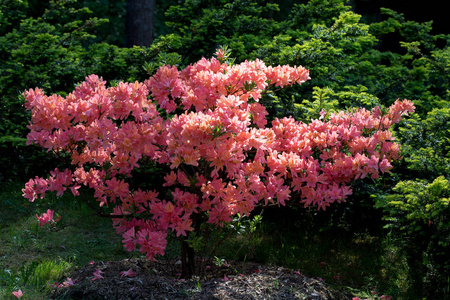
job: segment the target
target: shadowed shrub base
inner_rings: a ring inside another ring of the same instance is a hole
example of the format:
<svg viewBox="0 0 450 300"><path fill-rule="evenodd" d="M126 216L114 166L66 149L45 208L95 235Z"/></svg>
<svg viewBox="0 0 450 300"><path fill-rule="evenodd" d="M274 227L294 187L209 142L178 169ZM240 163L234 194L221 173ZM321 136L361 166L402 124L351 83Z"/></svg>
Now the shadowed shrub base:
<svg viewBox="0 0 450 300"><path fill-rule="evenodd" d="M280 267L266 266L248 262L244 264L240 262L235 262L228 267L220 267L213 264L207 269L203 278L195 277L190 280L178 279L182 266L175 261L166 261L152 262L142 259L127 259L122 261L110 262L99 262L86 266L74 271L69 277L76 281L76 285L58 290L52 295L52 299L351 299L352 295L345 295L328 287L322 282L316 279L306 277L293 270ZM132 268L136 276L129 278L120 276L120 272ZM104 279L92 280L93 274L97 270L101 270Z"/></svg>

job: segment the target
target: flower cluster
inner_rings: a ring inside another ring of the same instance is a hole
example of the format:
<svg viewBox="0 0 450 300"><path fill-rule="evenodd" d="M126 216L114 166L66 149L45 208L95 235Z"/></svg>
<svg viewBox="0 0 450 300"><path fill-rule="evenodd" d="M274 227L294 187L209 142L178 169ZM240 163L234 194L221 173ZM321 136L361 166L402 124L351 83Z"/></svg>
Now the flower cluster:
<svg viewBox="0 0 450 300"><path fill-rule="evenodd" d="M41 227L48 223L54 223L60 220L61 216L60 216L55 220L53 220L54 213L55 212L49 209L48 209L46 213L42 213L39 217L36 213L36 216L39 222L39 226Z"/></svg>
<svg viewBox="0 0 450 300"><path fill-rule="evenodd" d="M172 66L163 66L145 83L120 83L116 86L107 88L105 82L95 74L90 76L65 98L57 95L47 96L38 88L24 92L27 107L32 113L28 144L37 144L51 151L67 153L71 158L72 167L63 171L57 169L46 179L32 178L23 189L23 195L31 201L43 196L49 190L61 195L68 189L77 197L80 187L92 188L99 205L113 205L114 227L123 237L124 246L130 251L139 249L149 259L164 254L167 234L170 229L178 236L185 236L195 228L195 222L205 218L210 223L220 225L231 220L234 215L248 215L257 205L283 205L297 201L324 209L332 203L344 201L352 192L348 183L367 176L375 178L392 168L391 161L399 158L399 148L388 128L414 109L411 101L396 101L385 114L378 107L370 111L362 109L332 114L328 120L314 120L309 125L287 117L267 124L265 107L259 103L264 91L273 87L281 88L302 83L309 79L309 71L301 67L280 66L268 67L260 59L230 66L214 58L204 59L182 70ZM149 162L168 166L169 172L164 175L166 191L161 198L158 191L131 188L129 179L131 172Z"/></svg>

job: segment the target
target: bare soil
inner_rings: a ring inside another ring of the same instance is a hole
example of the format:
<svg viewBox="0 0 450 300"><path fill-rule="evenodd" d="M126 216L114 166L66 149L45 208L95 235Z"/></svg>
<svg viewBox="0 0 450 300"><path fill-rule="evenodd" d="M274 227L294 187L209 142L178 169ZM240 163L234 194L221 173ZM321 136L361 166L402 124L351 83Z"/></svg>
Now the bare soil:
<svg viewBox="0 0 450 300"><path fill-rule="evenodd" d="M120 261L108 262L97 262L75 270L69 277L76 281L76 285L65 288L60 288L52 295L52 299L115 299L119 300L134 299L162 299L222 299L311 299L317 300L334 299L342 300L352 299L352 295L345 295L326 286L322 281L304 276L297 271L279 267L267 266L251 263L234 262L227 266L218 266L213 264L205 268L203 276L185 280L179 278L181 267L180 263L176 261L168 261L150 262L144 259L133 258ZM131 267L136 277L121 277L120 272L129 270ZM101 270L103 279L93 280L95 270Z"/></svg>

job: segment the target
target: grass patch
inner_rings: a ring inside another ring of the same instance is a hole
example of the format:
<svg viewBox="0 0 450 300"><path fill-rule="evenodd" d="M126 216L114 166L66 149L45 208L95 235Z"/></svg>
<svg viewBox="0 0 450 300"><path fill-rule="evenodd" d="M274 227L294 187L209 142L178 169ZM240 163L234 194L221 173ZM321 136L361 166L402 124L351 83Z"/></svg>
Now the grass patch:
<svg viewBox="0 0 450 300"><path fill-rule="evenodd" d="M20 289L27 294L26 295L25 299L45 299L46 292L50 290L54 284L60 281L63 277L72 267L71 261L67 261L60 259L55 260L49 260L41 261L33 260L28 263L24 263L18 270L3 268L0 269L0 293L1 299L15 298L12 296L12 292Z"/></svg>
<svg viewBox="0 0 450 300"><path fill-rule="evenodd" d="M31 203L22 197L23 183L14 182L4 185L0 193L0 204L2 208L0 212L0 239L2 243L0 250L0 299L17 299L12 296L12 291L19 289L27 292L22 299L45 299L48 281L59 282L75 267L85 265L92 261L115 260L131 255L122 248L121 237L117 235L113 228L111 219L101 218L93 214L92 210L85 204L69 194L60 197L50 194L44 199ZM53 226L39 227L36 215L45 212L49 207L63 217Z"/></svg>
<svg viewBox="0 0 450 300"><path fill-rule="evenodd" d="M51 285L60 280L64 275L72 266L71 262L59 259L60 260L48 260L41 262L37 261L33 261L29 264L21 266L23 267L19 271L22 281L24 285L30 285L38 288L47 285Z"/></svg>

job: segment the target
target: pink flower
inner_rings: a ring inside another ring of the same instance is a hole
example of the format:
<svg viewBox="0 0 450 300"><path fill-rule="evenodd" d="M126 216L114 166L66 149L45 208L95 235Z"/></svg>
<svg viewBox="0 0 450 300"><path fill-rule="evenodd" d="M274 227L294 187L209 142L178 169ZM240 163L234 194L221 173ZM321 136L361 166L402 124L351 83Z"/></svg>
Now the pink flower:
<svg viewBox="0 0 450 300"><path fill-rule="evenodd" d="M193 224L191 219L183 219L185 220L181 220L176 224L175 228L176 234L177 237L181 235L186 236L186 231L192 231L195 229L189 225Z"/></svg>
<svg viewBox="0 0 450 300"><path fill-rule="evenodd" d="M100 274L103 273L101 270L98 269L93 273L94 277L93 276L92 281L99 279L103 279L104 277Z"/></svg>
<svg viewBox="0 0 450 300"><path fill-rule="evenodd" d="M167 181L162 185L165 186L170 186L175 184L177 179L177 176L175 172L173 171L171 171L171 173L166 175L165 177L164 175L164 179Z"/></svg>
<svg viewBox="0 0 450 300"><path fill-rule="evenodd" d="M68 279L62 283L63 287L67 287L75 285L75 281L70 278L66 278Z"/></svg>
<svg viewBox="0 0 450 300"><path fill-rule="evenodd" d="M220 60L224 58L225 53L223 49L218 49L215 53L215 55L218 57L216 58Z"/></svg>
<svg viewBox="0 0 450 300"><path fill-rule="evenodd" d="M73 195L75 196L79 196L80 194L78 190L81 186L79 185L74 186L70 187L70 191L71 190Z"/></svg>
<svg viewBox="0 0 450 300"><path fill-rule="evenodd" d="M136 275L133 271L131 267L128 271L121 271L120 273L121 277L135 277Z"/></svg>
<svg viewBox="0 0 450 300"><path fill-rule="evenodd" d="M223 282L229 281L229 278L225 275L227 274L224 274L224 278L220 280L225 281Z"/></svg>
<svg viewBox="0 0 450 300"><path fill-rule="evenodd" d="M54 211L53 211L49 209L48 208L47 213L42 213L41 216L38 216L36 213L36 216L39 222L39 226L41 227L48 223L51 223L59 221L61 217L59 217L55 220L53 220Z"/></svg>
<svg viewBox="0 0 450 300"><path fill-rule="evenodd" d="M17 298L19 299L23 296L23 292L19 289L18 291L14 291L12 294Z"/></svg>

